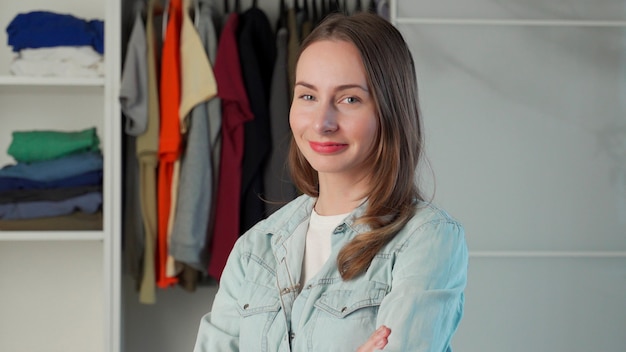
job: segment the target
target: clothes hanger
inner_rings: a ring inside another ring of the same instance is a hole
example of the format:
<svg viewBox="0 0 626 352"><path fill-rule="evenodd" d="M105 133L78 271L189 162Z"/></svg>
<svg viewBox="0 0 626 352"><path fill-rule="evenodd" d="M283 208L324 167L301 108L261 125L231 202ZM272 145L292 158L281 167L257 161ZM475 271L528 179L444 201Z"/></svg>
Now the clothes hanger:
<svg viewBox="0 0 626 352"><path fill-rule="evenodd" d="M319 21L319 15L317 7L317 0L312 0L311 4L312 10L312 15L313 25L315 26Z"/></svg>
<svg viewBox="0 0 626 352"><path fill-rule="evenodd" d="M146 7L145 0L136 0L134 3L134 11L135 15L141 15L143 18L143 16L145 13Z"/></svg>
<svg viewBox="0 0 626 352"><path fill-rule="evenodd" d="M235 12L240 13L241 13L241 7L240 0L235 0Z"/></svg>
<svg viewBox="0 0 626 352"><path fill-rule="evenodd" d="M368 7L368 11L373 13L377 13L377 8L375 0L370 0Z"/></svg>
<svg viewBox="0 0 626 352"><path fill-rule="evenodd" d="M340 10L339 0L331 0L330 3L329 7L329 11L330 13L339 12Z"/></svg>
<svg viewBox="0 0 626 352"><path fill-rule="evenodd" d="M229 13L230 12L229 5L229 0L224 0L223 3L223 10L225 14Z"/></svg>
<svg viewBox="0 0 626 352"><path fill-rule="evenodd" d="M341 11L346 14L349 14L348 6L347 5L347 1L345 0L343 0L342 8Z"/></svg>
<svg viewBox="0 0 626 352"><path fill-rule="evenodd" d="M362 2L363 1L359 0L357 2L356 0L355 10L353 11L357 12L361 12L362 10Z"/></svg>
<svg viewBox="0 0 626 352"><path fill-rule="evenodd" d="M252 7L253 8L257 8L258 4L258 1L257 0L253 0Z"/></svg>
<svg viewBox="0 0 626 352"><path fill-rule="evenodd" d="M303 10L303 16L305 21L309 19L309 11L308 0L303 0L303 7L302 12Z"/></svg>
<svg viewBox="0 0 626 352"><path fill-rule="evenodd" d="M275 28L279 29L285 27L287 27L286 12L287 11L286 7L285 0L280 0L279 5L279 17L277 25L277 27Z"/></svg>
<svg viewBox="0 0 626 352"><path fill-rule="evenodd" d="M164 15L167 3L164 4L161 0L147 0L147 3L145 11L146 11L146 17L149 9L152 8L152 15L155 16L160 16Z"/></svg>
<svg viewBox="0 0 626 352"><path fill-rule="evenodd" d="M196 27L198 26L200 19L200 0L193 0L193 22Z"/></svg>
<svg viewBox="0 0 626 352"><path fill-rule="evenodd" d="M165 40L169 15L169 5L170 1L169 0L165 0L164 3L163 13L162 18L162 40Z"/></svg>

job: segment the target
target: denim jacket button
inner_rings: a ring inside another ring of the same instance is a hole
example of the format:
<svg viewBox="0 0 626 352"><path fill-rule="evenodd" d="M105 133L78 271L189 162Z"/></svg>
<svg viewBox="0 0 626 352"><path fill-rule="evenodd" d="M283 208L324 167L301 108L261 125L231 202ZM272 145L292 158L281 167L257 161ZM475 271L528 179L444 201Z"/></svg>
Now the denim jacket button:
<svg viewBox="0 0 626 352"><path fill-rule="evenodd" d="M249 307L249 304L245 304L243 307L244 311L245 310Z"/></svg>
<svg viewBox="0 0 626 352"><path fill-rule="evenodd" d="M341 310L341 313L345 312L347 309L347 307L343 307Z"/></svg>
<svg viewBox="0 0 626 352"><path fill-rule="evenodd" d="M341 233L345 231L346 227L346 225L345 224L341 224L337 226L333 232L335 234Z"/></svg>

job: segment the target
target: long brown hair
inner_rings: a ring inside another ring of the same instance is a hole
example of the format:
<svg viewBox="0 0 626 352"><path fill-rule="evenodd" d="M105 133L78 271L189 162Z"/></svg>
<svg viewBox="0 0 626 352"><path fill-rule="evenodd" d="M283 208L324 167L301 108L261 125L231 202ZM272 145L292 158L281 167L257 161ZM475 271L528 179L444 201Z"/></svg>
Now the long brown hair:
<svg viewBox="0 0 626 352"><path fill-rule="evenodd" d="M373 93L379 124L376 146L370 157L371 179L367 207L364 214L355 221L369 226L369 231L356 237L342 248L337 259L339 271L344 280L349 280L366 271L377 252L400 231L416 212L416 200L424 199L415 181L415 174L423 149L421 119L418 100L417 82L412 55L400 32L391 24L378 15L363 12L349 16L341 14L330 15L316 27L302 43L300 53L314 42L325 40L341 40L354 44L359 51L365 68L369 89ZM295 185L304 193L314 197L318 197L318 175L305 158L292 139L288 161Z"/></svg>

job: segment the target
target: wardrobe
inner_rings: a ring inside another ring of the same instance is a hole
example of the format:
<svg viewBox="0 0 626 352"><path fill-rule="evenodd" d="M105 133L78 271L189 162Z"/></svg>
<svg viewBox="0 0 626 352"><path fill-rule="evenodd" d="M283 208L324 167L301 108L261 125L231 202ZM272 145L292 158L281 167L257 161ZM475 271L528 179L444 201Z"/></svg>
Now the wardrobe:
<svg viewBox="0 0 626 352"><path fill-rule="evenodd" d="M626 324L626 198L625 187L626 163L626 2L622 0L585 1L581 0L553 1L494 0L402 1L392 1L394 22L408 40L415 59L429 162L422 175L436 201L464 224L470 254L464 316L451 345L455 351L623 351L626 341L623 329Z"/></svg>
<svg viewBox="0 0 626 352"><path fill-rule="evenodd" d="M390 0L390 19L405 36L413 53L417 71L428 158L421 171L424 192L464 224L471 255L464 317L452 342L455 351L617 351L626 346L626 219L626 0L532 2L520 0L445 0ZM100 138L104 167L102 190L102 229L86 231L0 231L0 351L191 352L200 317L210 309L216 284L200 285L193 294L175 286L157 291L156 304L139 304L134 280L125 272L123 261L122 214L123 176L122 159L123 119L118 101L125 39L134 7L129 0L44 1L27 0L18 2L4 1L0 6L1 43L8 42L4 28L17 13L43 9L105 20L105 75L95 78L21 77L8 74L13 54L9 46L0 45L0 166L15 162L6 154L14 131L38 129L77 130L95 126ZM274 24L278 18L278 1L257 1ZM240 0L245 10L252 2Z"/></svg>

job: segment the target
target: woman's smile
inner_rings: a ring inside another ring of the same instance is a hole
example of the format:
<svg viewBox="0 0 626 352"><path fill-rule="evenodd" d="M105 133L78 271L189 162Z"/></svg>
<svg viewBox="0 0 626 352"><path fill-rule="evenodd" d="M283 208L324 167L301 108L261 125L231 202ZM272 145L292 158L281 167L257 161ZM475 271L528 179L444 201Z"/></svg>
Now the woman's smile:
<svg viewBox="0 0 626 352"><path fill-rule="evenodd" d="M340 152L344 150L348 147L348 144L339 143L331 142L316 142L310 141L309 144L312 150L318 153L323 154L335 154Z"/></svg>

